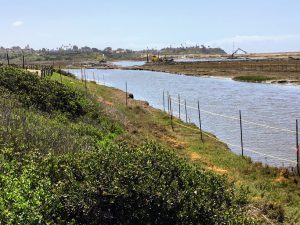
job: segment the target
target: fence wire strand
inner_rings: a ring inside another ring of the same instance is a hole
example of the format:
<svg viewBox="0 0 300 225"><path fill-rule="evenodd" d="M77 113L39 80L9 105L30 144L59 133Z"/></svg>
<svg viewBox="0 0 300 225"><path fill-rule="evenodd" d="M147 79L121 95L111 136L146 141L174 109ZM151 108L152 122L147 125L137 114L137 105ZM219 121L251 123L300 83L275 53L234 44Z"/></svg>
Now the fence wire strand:
<svg viewBox="0 0 300 225"><path fill-rule="evenodd" d="M275 156L260 152L248 149L249 148L244 148L244 151L255 153L259 155L265 156L271 158L276 159L287 162L294 164L298 164L296 163L298 162L284 158L279 157ZM200 131L199 129L193 128L177 122L175 120L174 123L182 127L195 131ZM202 133L212 139L217 140L215 141L222 142L219 139L205 132ZM240 148L240 146L238 145L233 144L226 141L226 144L233 147L237 147Z"/></svg>
<svg viewBox="0 0 300 225"><path fill-rule="evenodd" d="M242 118L242 122L246 123L251 124L269 129L274 130L291 133L295 134L295 131L290 130L288 129L280 128L272 126L251 121L243 119ZM296 161L271 155L261 152L245 148L244 147L244 151L250 152L259 155L275 159L294 164L298 164L297 163ZM233 120L239 121L241 119L234 117L230 116L209 111L201 109L201 112L205 112L205 113ZM198 108L182 103L177 101L177 99L170 96L171 100L172 98L172 103L176 103L178 105L198 111ZM201 131L198 129L196 129L182 124L175 121L174 122L174 123L182 127L195 131ZM204 131L203 134L219 142L220 142L220 140L213 136L208 134ZM241 146L230 143L226 141L226 144L229 146L236 147L240 148Z"/></svg>
<svg viewBox="0 0 300 225"><path fill-rule="evenodd" d="M296 132L288 129L275 127L270 125L259 123L243 119L242 118L242 122L255 125L258 126L266 128L280 131L285 132L296 134L294 133ZM229 119L234 120L235 120L239 121L239 118L234 117L226 115L213 112L212 112L205 110L201 109L201 112L204 112L213 115ZM174 100L172 102L182 106L185 106L184 104L180 103L173 98L170 99ZM198 108L188 105L186 105L187 108L194 109L194 110L198 110Z"/></svg>

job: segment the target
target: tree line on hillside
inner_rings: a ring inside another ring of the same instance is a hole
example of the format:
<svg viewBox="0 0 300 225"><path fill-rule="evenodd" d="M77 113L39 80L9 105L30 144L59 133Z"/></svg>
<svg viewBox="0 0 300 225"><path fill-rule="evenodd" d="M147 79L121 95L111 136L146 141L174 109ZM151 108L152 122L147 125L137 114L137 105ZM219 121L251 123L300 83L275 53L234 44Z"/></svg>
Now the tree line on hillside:
<svg viewBox="0 0 300 225"><path fill-rule="evenodd" d="M37 63L41 62L45 63L50 62L52 63L57 62L63 63L78 62L103 62L115 60L146 60L147 55L157 56L162 55L166 56L194 54L211 55L222 55L226 53L222 48L212 48L208 46L200 45L186 47L182 45L179 47L172 47L172 46L160 49L151 49L135 50L119 48L115 49L108 47L101 49L86 46L80 47L76 45L61 46L61 47L54 49L50 49L44 48L35 50L28 45L24 48L19 47L21 46L15 46L8 48L0 47L0 64L7 64L7 57L13 64L21 64L24 57L25 63Z"/></svg>

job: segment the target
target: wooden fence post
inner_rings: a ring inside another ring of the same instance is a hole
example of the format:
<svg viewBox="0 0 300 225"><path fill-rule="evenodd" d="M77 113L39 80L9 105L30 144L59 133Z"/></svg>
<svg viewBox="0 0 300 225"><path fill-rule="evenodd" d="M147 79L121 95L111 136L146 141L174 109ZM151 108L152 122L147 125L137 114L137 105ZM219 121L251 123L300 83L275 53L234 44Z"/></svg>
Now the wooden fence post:
<svg viewBox="0 0 300 225"><path fill-rule="evenodd" d="M127 90L128 92L127 87L127 81L125 81L125 87L126 91L125 96L126 107L128 105L128 101L127 97L128 95Z"/></svg>
<svg viewBox="0 0 300 225"><path fill-rule="evenodd" d="M171 123L172 131L174 131L173 120L172 106L171 96L170 98L169 96L170 110L170 115Z"/></svg>
<svg viewBox="0 0 300 225"><path fill-rule="evenodd" d="M87 81L86 70L84 68L84 74L85 84L86 94L87 92Z"/></svg>
<svg viewBox="0 0 300 225"><path fill-rule="evenodd" d="M242 121L242 117L241 110L239 110L239 114L240 124L240 136L241 144L242 156L244 156L244 151L243 136Z"/></svg>
<svg viewBox="0 0 300 225"><path fill-rule="evenodd" d="M178 94L178 100L179 114L179 119L181 119L181 111L180 98L180 94Z"/></svg>
<svg viewBox="0 0 300 225"><path fill-rule="evenodd" d="M41 70L41 78L45 77L44 76L44 67L42 65Z"/></svg>
<svg viewBox="0 0 300 225"><path fill-rule="evenodd" d="M203 141L202 126L201 119L200 104L198 99L198 113L199 121L199 125L201 137L202 144L204 141Z"/></svg>
<svg viewBox="0 0 300 225"><path fill-rule="evenodd" d="M59 71L61 83L62 83L62 77L61 70L61 66L59 64L59 70L57 71Z"/></svg>
<svg viewBox="0 0 300 225"><path fill-rule="evenodd" d="M6 48L6 55L8 67L10 65L10 61L8 51Z"/></svg>
<svg viewBox="0 0 300 225"><path fill-rule="evenodd" d="M298 120L296 120L296 151L297 157L296 155L297 161L297 172L300 177L300 173L299 160L299 134L297 133L299 133L298 129L299 131L298 126Z"/></svg>
<svg viewBox="0 0 300 225"><path fill-rule="evenodd" d="M188 122L187 108L186 101L185 99L185 111L186 123Z"/></svg>
<svg viewBox="0 0 300 225"><path fill-rule="evenodd" d="M25 58L23 50L22 53L22 68L25 69Z"/></svg>
<svg viewBox="0 0 300 225"><path fill-rule="evenodd" d="M168 106L168 113L170 113L170 106L169 102L170 98L169 92L167 92Z"/></svg>
<svg viewBox="0 0 300 225"><path fill-rule="evenodd" d="M163 89L163 109L165 113L165 94Z"/></svg>

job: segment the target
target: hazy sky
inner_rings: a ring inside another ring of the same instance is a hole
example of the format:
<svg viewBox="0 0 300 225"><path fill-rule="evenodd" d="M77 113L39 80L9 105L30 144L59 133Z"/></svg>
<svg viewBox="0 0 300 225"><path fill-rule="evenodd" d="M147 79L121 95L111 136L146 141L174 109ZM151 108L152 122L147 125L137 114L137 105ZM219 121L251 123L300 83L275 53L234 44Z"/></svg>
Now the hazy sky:
<svg viewBox="0 0 300 225"><path fill-rule="evenodd" d="M115 48L119 47L136 49L155 48L170 46L201 44L224 48L228 52L232 51L234 41L236 48L240 47L249 52L300 51L300 0L294 0L164 0L104 0L53 0L49 1L37 0L0 0L0 46L8 47L18 45L23 47L27 44L34 48L53 48L69 44L102 48L109 46Z"/></svg>

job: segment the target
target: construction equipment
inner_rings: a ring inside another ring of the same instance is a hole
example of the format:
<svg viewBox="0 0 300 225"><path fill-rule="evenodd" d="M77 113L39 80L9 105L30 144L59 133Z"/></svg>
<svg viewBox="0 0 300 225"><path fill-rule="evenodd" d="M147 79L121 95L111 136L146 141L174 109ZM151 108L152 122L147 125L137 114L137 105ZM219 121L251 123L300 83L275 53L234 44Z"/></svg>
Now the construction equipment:
<svg viewBox="0 0 300 225"><path fill-rule="evenodd" d="M237 49L237 50L233 52L230 58L232 58L232 59L236 57L234 55L238 52L240 51L244 53L245 54L249 54L247 52L240 48Z"/></svg>
<svg viewBox="0 0 300 225"><path fill-rule="evenodd" d="M174 62L174 59L173 58L169 59L165 56L166 57L161 57L154 55L152 57L152 63L170 63Z"/></svg>
<svg viewBox="0 0 300 225"><path fill-rule="evenodd" d="M159 57L155 55L153 55L152 58L152 62L153 62L156 63L154 62L159 62Z"/></svg>

